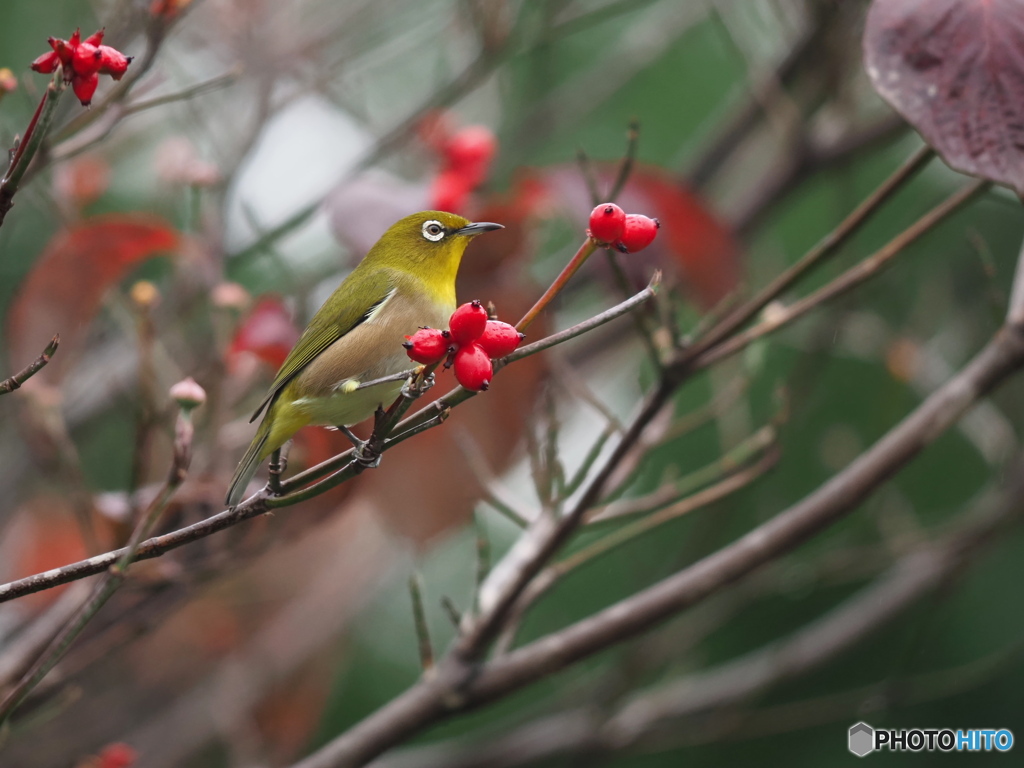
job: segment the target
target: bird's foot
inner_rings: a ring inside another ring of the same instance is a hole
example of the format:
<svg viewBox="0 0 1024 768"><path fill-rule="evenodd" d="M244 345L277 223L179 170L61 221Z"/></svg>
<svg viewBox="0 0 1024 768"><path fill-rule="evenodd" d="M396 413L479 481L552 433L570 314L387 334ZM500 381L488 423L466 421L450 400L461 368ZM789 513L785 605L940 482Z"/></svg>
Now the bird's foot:
<svg viewBox="0 0 1024 768"><path fill-rule="evenodd" d="M412 400L416 399L433 387L435 383L435 377L433 372L422 378L422 379L417 376L410 377L410 379L406 381L401 390L401 396Z"/></svg>
<svg viewBox="0 0 1024 768"><path fill-rule="evenodd" d="M352 443L355 449L354 461L365 468L376 468L381 463L381 454L372 448L369 442L359 439L347 426L339 426L338 428Z"/></svg>
<svg viewBox="0 0 1024 768"><path fill-rule="evenodd" d="M371 469L379 466L381 462L381 454L372 450L368 443L364 441L362 445L357 448L355 455L355 461L365 468Z"/></svg>

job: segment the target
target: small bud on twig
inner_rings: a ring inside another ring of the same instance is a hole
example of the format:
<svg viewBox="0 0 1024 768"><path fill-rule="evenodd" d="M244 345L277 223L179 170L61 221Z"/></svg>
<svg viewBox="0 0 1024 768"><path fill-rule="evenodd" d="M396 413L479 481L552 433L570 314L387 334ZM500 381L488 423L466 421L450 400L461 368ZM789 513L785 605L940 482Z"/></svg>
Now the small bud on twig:
<svg viewBox="0 0 1024 768"><path fill-rule="evenodd" d="M240 283L230 282L223 282L215 286L211 293L211 303L218 308L241 312L246 310L251 302L252 296Z"/></svg>
<svg viewBox="0 0 1024 768"><path fill-rule="evenodd" d="M206 392L193 378L189 377L171 386L169 393L171 398L175 400L184 412L189 412L205 403L206 399Z"/></svg>
<svg viewBox="0 0 1024 768"><path fill-rule="evenodd" d="M160 296L159 290L154 283L147 280L140 280L133 284L130 290L130 297L132 301L139 310L147 311L159 304Z"/></svg>

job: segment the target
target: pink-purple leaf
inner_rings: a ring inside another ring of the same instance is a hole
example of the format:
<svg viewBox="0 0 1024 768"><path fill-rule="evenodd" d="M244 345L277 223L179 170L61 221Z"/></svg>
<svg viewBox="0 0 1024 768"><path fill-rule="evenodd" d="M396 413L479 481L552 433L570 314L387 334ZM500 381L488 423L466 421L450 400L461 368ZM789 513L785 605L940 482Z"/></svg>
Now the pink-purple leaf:
<svg viewBox="0 0 1024 768"><path fill-rule="evenodd" d="M1004 184L1024 195L1024 0L874 0L868 13L864 39L865 65L875 88L954 169Z"/></svg>

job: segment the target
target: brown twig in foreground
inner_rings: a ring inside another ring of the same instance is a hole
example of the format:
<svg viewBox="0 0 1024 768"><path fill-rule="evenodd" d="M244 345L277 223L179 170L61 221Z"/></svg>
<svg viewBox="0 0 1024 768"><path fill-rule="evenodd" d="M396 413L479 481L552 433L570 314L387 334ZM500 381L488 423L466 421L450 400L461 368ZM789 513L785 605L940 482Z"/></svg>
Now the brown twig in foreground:
<svg viewBox="0 0 1024 768"><path fill-rule="evenodd" d="M183 406L176 421L172 464L165 483L140 520L117 561L108 570L76 612L60 629L35 661L22 676L18 683L7 692L0 704L0 725L6 722L12 713L39 682L52 670L86 626L126 580L128 568L135 561L142 542L151 531L167 507L174 494L184 481L191 461L193 432L191 417L192 406Z"/></svg>

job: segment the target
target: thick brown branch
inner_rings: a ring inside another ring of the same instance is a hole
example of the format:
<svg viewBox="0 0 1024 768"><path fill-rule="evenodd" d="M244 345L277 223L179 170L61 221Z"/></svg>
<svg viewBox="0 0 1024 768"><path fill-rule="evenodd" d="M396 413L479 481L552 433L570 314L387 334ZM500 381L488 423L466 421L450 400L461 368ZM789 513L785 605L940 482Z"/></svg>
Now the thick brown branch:
<svg viewBox="0 0 1024 768"><path fill-rule="evenodd" d="M891 477L954 423L971 406L1007 376L1024 365L1024 333L1004 328L959 374L944 385L858 459L802 501L722 549L673 576L593 616L524 647L493 663L476 679L472 687L479 699L488 699L509 688L515 688L634 635L678 611L691 606L769 560L792 549L855 508L884 481Z"/></svg>
<svg viewBox="0 0 1024 768"><path fill-rule="evenodd" d="M946 430L979 399L1024 364L1024 333L1019 327L1007 326L961 371L854 462L809 496L724 548L672 576L589 617L475 669L465 664L466 654L451 654L441 662L436 677L417 685L297 765L296 768L333 768L360 765L424 728L458 712L494 700L642 632L678 612L692 606L779 555L789 551L851 511ZM479 643L479 630L467 638ZM515 583L524 585L530 578L520 578Z"/></svg>
<svg viewBox="0 0 1024 768"><path fill-rule="evenodd" d="M478 743L444 743L403 753L382 762L380 768L401 768L405 766L459 768L499 764L511 767L563 755L627 750L665 727L677 727L680 719L743 703L783 681L804 675L832 660L904 612L907 607L926 596L961 569L966 559L986 544L999 529L1020 516L1023 488L1019 479L994 512L970 515L971 519L936 541L908 554L871 585L794 634L710 670L685 677L651 692L638 693L608 717L584 707L530 722L489 741Z"/></svg>

